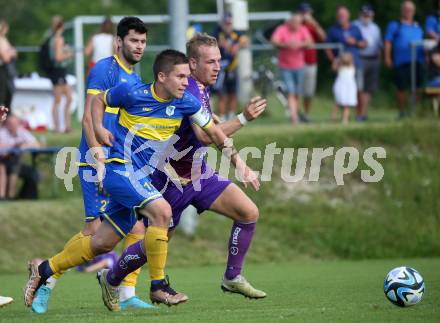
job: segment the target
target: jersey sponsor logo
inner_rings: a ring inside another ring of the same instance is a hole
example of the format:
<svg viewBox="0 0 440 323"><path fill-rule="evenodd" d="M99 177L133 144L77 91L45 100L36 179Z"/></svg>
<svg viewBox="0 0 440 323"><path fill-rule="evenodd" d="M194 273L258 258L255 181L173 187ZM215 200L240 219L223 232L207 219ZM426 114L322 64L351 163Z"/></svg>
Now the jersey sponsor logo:
<svg viewBox="0 0 440 323"><path fill-rule="evenodd" d="M169 106L167 106L166 109L166 114L169 116L175 115L174 114L176 107L171 105Z"/></svg>
<svg viewBox="0 0 440 323"><path fill-rule="evenodd" d="M124 270L125 270L129 267L128 266L127 264L131 261L135 260L139 260L140 259L139 255L135 254L129 254L124 257L124 258L119 261L119 266Z"/></svg>
<svg viewBox="0 0 440 323"><path fill-rule="evenodd" d="M124 261L127 263L133 260L138 260L140 259L139 255L135 254L129 254L124 257Z"/></svg>

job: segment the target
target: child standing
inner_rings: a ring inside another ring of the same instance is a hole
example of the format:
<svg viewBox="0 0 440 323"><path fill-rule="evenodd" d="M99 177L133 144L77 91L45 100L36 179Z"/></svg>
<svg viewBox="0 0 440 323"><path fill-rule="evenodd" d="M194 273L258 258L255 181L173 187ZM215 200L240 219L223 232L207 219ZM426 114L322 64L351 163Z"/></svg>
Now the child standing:
<svg viewBox="0 0 440 323"><path fill-rule="evenodd" d="M355 68L353 62L353 58L351 54L346 52L341 54L337 62L337 77L333 87L333 91L336 103L336 107L334 109L332 115L332 119L335 120L337 116L337 112L338 108L342 108L342 123L347 124L349 120L350 112L350 108L357 107L357 88L355 76Z"/></svg>

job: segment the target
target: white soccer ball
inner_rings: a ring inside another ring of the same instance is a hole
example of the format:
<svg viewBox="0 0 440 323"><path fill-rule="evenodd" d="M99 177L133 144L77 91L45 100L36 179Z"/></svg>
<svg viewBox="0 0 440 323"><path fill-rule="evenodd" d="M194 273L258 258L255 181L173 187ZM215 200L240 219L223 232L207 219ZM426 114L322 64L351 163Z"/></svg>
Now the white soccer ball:
<svg viewBox="0 0 440 323"><path fill-rule="evenodd" d="M406 307L414 305L420 302L423 296L425 289L424 279L422 277L415 269L403 266L392 269L387 275L384 282L384 292L388 300L395 305L402 307Z"/></svg>

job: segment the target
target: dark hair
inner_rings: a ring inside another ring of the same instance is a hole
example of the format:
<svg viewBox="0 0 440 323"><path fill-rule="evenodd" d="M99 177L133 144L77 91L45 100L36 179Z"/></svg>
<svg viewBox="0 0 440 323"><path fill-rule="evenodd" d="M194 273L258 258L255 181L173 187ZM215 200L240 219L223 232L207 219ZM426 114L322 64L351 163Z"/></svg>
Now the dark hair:
<svg viewBox="0 0 440 323"><path fill-rule="evenodd" d="M134 30L138 33L143 34L147 34L148 30L143 21L136 17L125 17L118 23L117 28L117 36L118 36L122 39L128 34L130 30Z"/></svg>
<svg viewBox="0 0 440 323"><path fill-rule="evenodd" d="M112 21L110 17L106 17L102 24L101 25L101 31L102 33L113 34L113 25Z"/></svg>
<svg viewBox="0 0 440 323"><path fill-rule="evenodd" d="M175 65L188 64L188 59L185 54L179 51L171 49L167 49L159 53L156 57L153 66L154 79L157 80L159 72L163 72L163 73L167 74L172 71Z"/></svg>

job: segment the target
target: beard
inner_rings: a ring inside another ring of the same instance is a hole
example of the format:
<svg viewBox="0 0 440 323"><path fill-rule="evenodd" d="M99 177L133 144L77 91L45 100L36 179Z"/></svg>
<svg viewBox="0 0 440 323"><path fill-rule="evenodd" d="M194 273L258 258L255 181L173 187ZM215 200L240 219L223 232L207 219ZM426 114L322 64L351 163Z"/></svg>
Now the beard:
<svg viewBox="0 0 440 323"><path fill-rule="evenodd" d="M125 48L123 46L122 51L122 53L124 57L129 64L133 65L137 64L140 60L135 59L131 52L130 52Z"/></svg>

